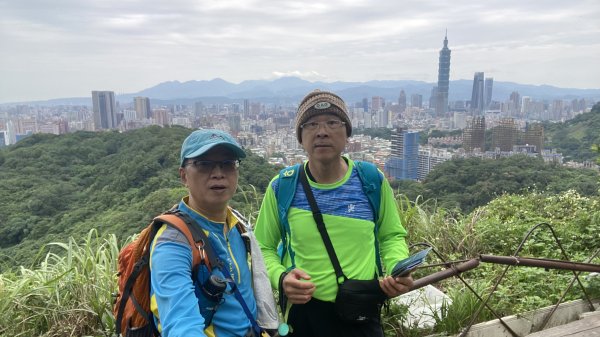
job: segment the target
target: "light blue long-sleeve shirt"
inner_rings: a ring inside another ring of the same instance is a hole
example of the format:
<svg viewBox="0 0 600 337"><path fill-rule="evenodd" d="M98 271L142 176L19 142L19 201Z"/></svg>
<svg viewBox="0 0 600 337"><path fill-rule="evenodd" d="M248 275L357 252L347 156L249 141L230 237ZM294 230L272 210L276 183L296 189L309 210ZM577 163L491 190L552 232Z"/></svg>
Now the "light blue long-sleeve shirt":
<svg viewBox="0 0 600 337"><path fill-rule="evenodd" d="M191 248L185 236L174 228L164 225L158 232L153 243L151 255L151 305L157 326L163 337L194 336L242 336L251 328L251 324L243 310L241 305L230 291L232 287L229 285L223 299L214 313L210 325L207 327L207 319L213 306L202 293L200 287L211 275L204 264L199 269L196 283L192 282L192 257ZM245 244L236 226L237 218L228 210L227 223L212 222L188 206L185 198L179 204L179 209L189 215L204 229L214 250L230 273L254 318L256 318L256 304L252 289L252 277L247 261L247 254ZM217 270L213 270L219 277L224 276Z"/></svg>

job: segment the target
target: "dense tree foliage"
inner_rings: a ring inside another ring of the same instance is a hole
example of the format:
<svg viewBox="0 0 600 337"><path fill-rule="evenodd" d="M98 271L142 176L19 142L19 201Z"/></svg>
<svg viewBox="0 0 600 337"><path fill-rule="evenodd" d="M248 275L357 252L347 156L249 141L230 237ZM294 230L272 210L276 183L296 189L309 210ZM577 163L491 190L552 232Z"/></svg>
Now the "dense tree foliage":
<svg viewBox="0 0 600 337"><path fill-rule="evenodd" d="M411 180L394 180L390 181L391 187L398 193L396 194L401 194L409 200L416 200L420 196L424 195L425 191L423 183Z"/></svg>
<svg viewBox="0 0 600 337"><path fill-rule="evenodd" d="M116 258L120 247L155 215L177 202L186 193L177 174L180 144L191 130L179 127L167 128L151 127L126 133L108 132L96 133L80 132L64 136L34 135L13 146L0 150L0 289L0 316L0 335L108 335L113 327L111 294L115 291ZM429 242L447 260L460 260L481 254L512 255L532 226L542 223L550 223L571 261L586 262L600 247L600 204L598 172L545 164L541 159L517 156L499 160L463 159L446 162L436 167L423 183L408 181L392 181L403 224L408 229L408 243ZM501 315L513 314L556 303L572 277L571 272L514 266L498 288L490 304ZM264 189L278 170L263 159L249 152L242 164L239 192L232 203L251 216L256 214ZM472 296L455 277L441 282L440 288L450 295L453 304L436 321L435 329L411 336L429 335L433 332L456 332L468 322L476 306L460 307ZM521 256L560 259L564 258L549 229L541 227L522 245ZM503 272L504 266L482 263L479 267L461 275L482 295L489 293L491 285ZM384 318L387 334L403 319L393 314L399 310L394 305ZM598 279L582 278L587 293L597 299L600 292ZM581 298L582 290L576 285L566 293L565 300ZM414 272L415 279L436 271L425 268ZM477 320L488 320L492 316L484 309ZM8 268L24 264L25 268L12 273ZM428 263L443 262L431 254ZM600 264L600 256L588 261Z"/></svg>
<svg viewBox="0 0 600 337"><path fill-rule="evenodd" d="M595 152L597 155L600 154L600 144L593 144L591 148L593 152ZM600 164L600 157L599 155L596 159L596 162L599 166Z"/></svg>
<svg viewBox="0 0 600 337"><path fill-rule="evenodd" d="M413 272L413 278L418 279L442 269L441 262L470 259L482 254L507 256L515 254L516 247L522 247L518 255L539 258L564 259L579 262L600 263L600 256L593 257L600 247L600 197L583 197L572 190L554 195L530 193L522 195L504 195L466 216L451 214L440 208L432 212L422 208L419 200L411 202L399 196L398 201L409 235L409 243L426 242L435 247L437 253L428 255L426 266ZM48 253L41 263L29 268L20 268L18 272L0 274L0 326L0 336L113 336L114 318L111 311L114 293L117 288L115 277L119 249L127 242L116 238L114 234L98 235L97 231L91 229L86 237L66 238L51 245L57 248L57 254ZM512 266L506 274L504 265L480 263L478 267L461 274L461 278L484 299L494 290L489 307L502 316L525 313L523 317L531 317L526 311L557 304L564 292L563 302L582 298L584 291L592 299L600 299L600 279L589 273L580 273L579 281L566 291L573 277L570 271L520 266ZM466 327L481 303L456 277L434 283L436 287L448 295L452 301L442 305L442 311L435 315L422 316L436 324L430 328L419 328L416 324L408 322L409 307L391 300L389 309L383 312L385 336L411 336L454 335ZM496 318L485 307L476 317L475 323ZM524 241L525 234L542 222L550 225L540 226ZM492 284L502 276L502 282L493 290ZM561 246L553 236L555 232Z"/></svg>
<svg viewBox="0 0 600 337"><path fill-rule="evenodd" d="M558 152L562 153L566 160L570 160L579 162L595 160L597 155L592 150L593 144L600 144L600 103L596 103L590 112L581 114L572 119L562 123L546 123L544 127L546 135L546 147L556 148Z"/></svg>
<svg viewBox="0 0 600 337"><path fill-rule="evenodd" d="M600 263L600 256L595 256L600 248L600 197L585 197L573 190L550 195L532 192L521 195L505 195L472 213L464 224L472 223L474 227L472 232L480 253L509 256L515 254L516 248L521 247L518 255L525 256L582 262ZM507 278L500 286L495 297L495 308L504 313L519 312L556 304L572 279L574 274L564 270L545 270L541 268L513 267ZM495 270L498 276L505 266L485 264L475 271L476 277L484 278ZM576 285L566 293L565 301L578 299L583 295L581 289ZM583 282L591 286L595 281L595 286L586 290L592 298L598 297L598 278L593 282L588 278ZM531 231L531 235L526 240L526 234Z"/></svg>
<svg viewBox="0 0 600 337"><path fill-rule="evenodd" d="M379 138L389 140L391 139L391 131L393 130L386 128L374 128L360 129L357 128L353 129L353 134L362 134L370 136L373 138Z"/></svg>
<svg viewBox="0 0 600 337"><path fill-rule="evenodd" d="M88 232L90 228L95 228L101 233L107 232L116 234L122 238L137 232L156 215L173 205L186 193L179 180L178 169L181 143L192 130L180 127L149 127L124 133L114 131L94 133L90 132L79 132L65 135L35 134L10 147L0 150L0 189L3 193L0 208L0 256L10 257L0 259L5 265L28 264L43 243L71 236L77 237ZM240 189L253 190L260 197L277 170L260 157L248 152L248 157L241 163Z"/></svg>
<svg viewBox="0 0 600 337"><path fill-rule="evenodd" d="M177 202L186 193L178 177L179 154L181 142L192 130L180 127L150 127L125 133L113 132L80 132L64 135L35 134L12 146L0 150L0 190L2 194L0 205L0 269L21 264L31 265L42 244L52 241L62 241L69 236L80 237L94 227L100 233L114 233L121 239L137 232L155 216ZM517 194L527 190L555 193L572 189L584 196L598 195L600 184L597 171L572 169L543 163L540 159L519 156L500 160L462 159L439 164L422 183L403 181L392 182L395 192L410 200L433 200L435 205L467 214L472 210L504 194ZM231 203L252 220L257 214L266 186L279 168L268 164L263 158L248 152L248 157L242 161L239 192Z"/></svg>
<svg viewBox="0 0 600 337"><path fill-rule="evenodd" d="M530 190L551 193L558 193L572 189L585 196L599 195L600 187L598 171L587 169L575 169L553 164L544 163L542 159L529 157L524 155L519 155L496 160L474 158L464 159L454 159L438 165L426 178L423 182L423 195L425 199L437 199L440 206L449 209L458 209L466 214L478 206L482 206L494 199L504 194L518 194Z"/></svg>

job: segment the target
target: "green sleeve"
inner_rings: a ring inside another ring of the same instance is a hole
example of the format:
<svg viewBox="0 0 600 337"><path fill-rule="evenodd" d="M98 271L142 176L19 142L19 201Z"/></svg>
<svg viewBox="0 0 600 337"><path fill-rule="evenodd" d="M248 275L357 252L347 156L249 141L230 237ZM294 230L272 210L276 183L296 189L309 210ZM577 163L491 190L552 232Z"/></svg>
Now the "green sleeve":
<svg viewBox="0 0 600 337"><path fill-rule="evenodd" d="M383 267L389 273L398 261L409 256L409 252L406 240L407 232L400 220L397 204L390 185L387 179L383 179L381 191L381 202L378 221L380 226L378 236Z"/></svg>
<svg viewBox="0 0 600 337"><path fill-rule="evenodd" d="M277 178L276 176L270 183L263 199L256 223L254 232L262 252L269 277L272 288L277 290L280 276L287 269L281 263L277 250L278 246L281 241L281 225L279 220L277 202L272 185Z"/></svg>

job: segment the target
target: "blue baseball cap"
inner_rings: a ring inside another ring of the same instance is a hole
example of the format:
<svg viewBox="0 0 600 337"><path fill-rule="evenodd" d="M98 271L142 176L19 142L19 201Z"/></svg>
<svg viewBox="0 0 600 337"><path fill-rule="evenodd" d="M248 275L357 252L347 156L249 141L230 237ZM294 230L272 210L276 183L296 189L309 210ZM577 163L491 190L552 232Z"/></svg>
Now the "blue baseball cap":
<svg viewBox="0 0 600 337"><path fill-rule="evenodd" d="M204 129L202 130L197 130L191 133L184 141L182 145L180 159L181 160L180 165L182 168L186 159L190 158L194 158L202 155L214 147L219 145L227 147L236 155L238 159L247 157L244 151L231 135L221 130L211 129Z"/></svg>

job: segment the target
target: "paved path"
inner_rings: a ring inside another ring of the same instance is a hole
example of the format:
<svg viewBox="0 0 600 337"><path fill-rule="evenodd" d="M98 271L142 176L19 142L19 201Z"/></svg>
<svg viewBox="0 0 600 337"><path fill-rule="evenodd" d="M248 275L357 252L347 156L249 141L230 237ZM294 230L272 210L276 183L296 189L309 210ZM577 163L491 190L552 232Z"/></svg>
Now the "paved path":
<svg viewBox="0 0 600 337"><path fill-rule="evenodd" d="M527 337L594 337L600 337L600 312L597 312L592 315L588 316L576 321L563 325L558 326L528 335Z"/></svg>

